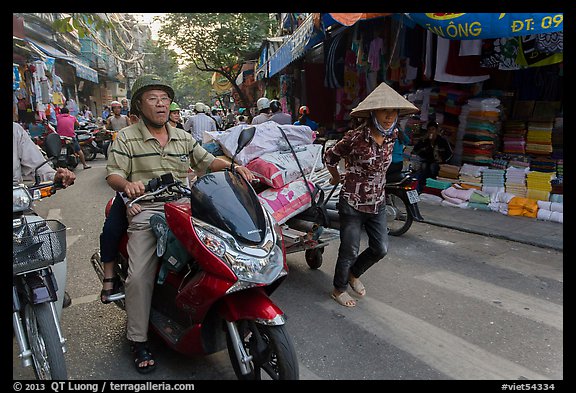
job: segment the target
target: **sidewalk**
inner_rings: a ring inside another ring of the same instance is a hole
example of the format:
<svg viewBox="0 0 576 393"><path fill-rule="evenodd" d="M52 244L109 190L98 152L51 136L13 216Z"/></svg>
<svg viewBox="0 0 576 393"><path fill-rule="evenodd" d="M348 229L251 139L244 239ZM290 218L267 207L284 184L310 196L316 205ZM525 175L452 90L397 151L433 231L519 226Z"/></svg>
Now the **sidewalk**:
<svg viewBox="0 0 576 393"><path fill-rule="evenodd" d="M462 208L438 205L421 200L418 204L421 213L426 223L472 233L495 237L545 248L563 251L563 223L545 221L527 217L517 216L508 216L498 212Z"/></svg>

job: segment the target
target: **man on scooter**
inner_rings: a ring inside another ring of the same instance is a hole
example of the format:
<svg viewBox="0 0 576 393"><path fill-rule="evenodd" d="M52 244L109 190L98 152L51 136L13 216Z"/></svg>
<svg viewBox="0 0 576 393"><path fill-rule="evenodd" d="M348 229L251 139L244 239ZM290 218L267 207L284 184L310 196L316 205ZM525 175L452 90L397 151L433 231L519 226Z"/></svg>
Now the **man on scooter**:
<svg viewBox="0 0 576 393"><path fill-rule="evenodd" d="M116 191L125 194L128 199L133 199L144 194L145 183L170 171L175 178L187 184L189 167L198 172L217 171L231 167L227 161L217 158L208 152L187 132L171 126L168 122L170 104L174 98L174 89L157 75L141 75L132 85L131 111L139 116L139 121L121 130L111 146L107 166L107 183ZM128 237L129 272L125 284L125 302L127 314L127 337L130 342L135 366L138 372L145 373L152 371L155 367L155 361L147 345L150 310L158 259L156 255L156 237L150 225L149 218L156 213L163 213L164 202L153 202L141 200L140 205L140 212L132 216L128 215ZM254 175L244 166L236 166L236 170L248 181L254 180Z"/></svg>
<svg viewBox="0 0 576 393"><path fill-rule="evenodd" d="M33 178L35 169L45 161L44 157L25 130L17 123L13 121L13 183L18 184ZM47 163L39 168L37 173L40 177L41 181L52 181L62 183L64 188L73 184L76 178L75 174L66 168L59 168L56 170ZM52 266L58 285L56 308L60 317L63 306L68 307L71 303L70 296L65 292L67 268L66 259L62 263L58 263Z"/></svg>

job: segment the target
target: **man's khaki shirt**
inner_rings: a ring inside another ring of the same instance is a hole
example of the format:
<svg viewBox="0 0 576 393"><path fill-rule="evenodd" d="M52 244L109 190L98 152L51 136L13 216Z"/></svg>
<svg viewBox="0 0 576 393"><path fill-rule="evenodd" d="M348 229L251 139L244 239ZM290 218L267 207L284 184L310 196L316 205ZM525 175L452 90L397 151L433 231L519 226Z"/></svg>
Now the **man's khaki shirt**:
<svg viewBox="0 0 576 393"><path fill-rule="evenodd" d="M203 148L185 131L166 124L169 136L168 141L164 147L150 133L141 119L139 122L119 131L111 147L107 164L107 176L115 174L131 182L141 181L145 184L150 180L158 177L169 172L177 179L187 185L188 173L190 168L199 173L205 173L215 157Z"/></svg>

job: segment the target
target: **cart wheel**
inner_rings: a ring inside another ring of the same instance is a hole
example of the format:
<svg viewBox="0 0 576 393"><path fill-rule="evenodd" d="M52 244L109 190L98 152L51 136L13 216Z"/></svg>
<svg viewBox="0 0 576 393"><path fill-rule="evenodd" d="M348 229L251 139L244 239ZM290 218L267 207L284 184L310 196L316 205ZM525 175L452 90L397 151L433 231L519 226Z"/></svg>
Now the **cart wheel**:
<svg viewBox="0 0 576 393"><path fill-rule="evenodd" d="M321 267L323 261L322 260L322 255L324 251L323 247L319 248L311 249L305 251L305 258L308 265L311 269L317 269Z"/></svg>

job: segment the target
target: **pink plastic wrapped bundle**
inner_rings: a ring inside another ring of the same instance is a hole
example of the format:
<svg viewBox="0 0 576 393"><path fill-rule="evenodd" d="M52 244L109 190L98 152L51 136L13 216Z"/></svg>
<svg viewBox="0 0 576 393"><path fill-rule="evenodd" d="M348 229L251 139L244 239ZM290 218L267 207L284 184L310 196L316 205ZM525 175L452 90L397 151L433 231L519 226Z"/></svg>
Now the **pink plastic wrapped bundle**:
<svg viewBox="0 0 576 393"><path fill-rule="evenodd" d="M262 204L273 216L280 225L289 219L311 207L311 195L302 178L287 184L280 188L270 188L265 190L258 194L258 196ZM311 191L313 192L315 188L314 183L308 182Z"/></svg>

